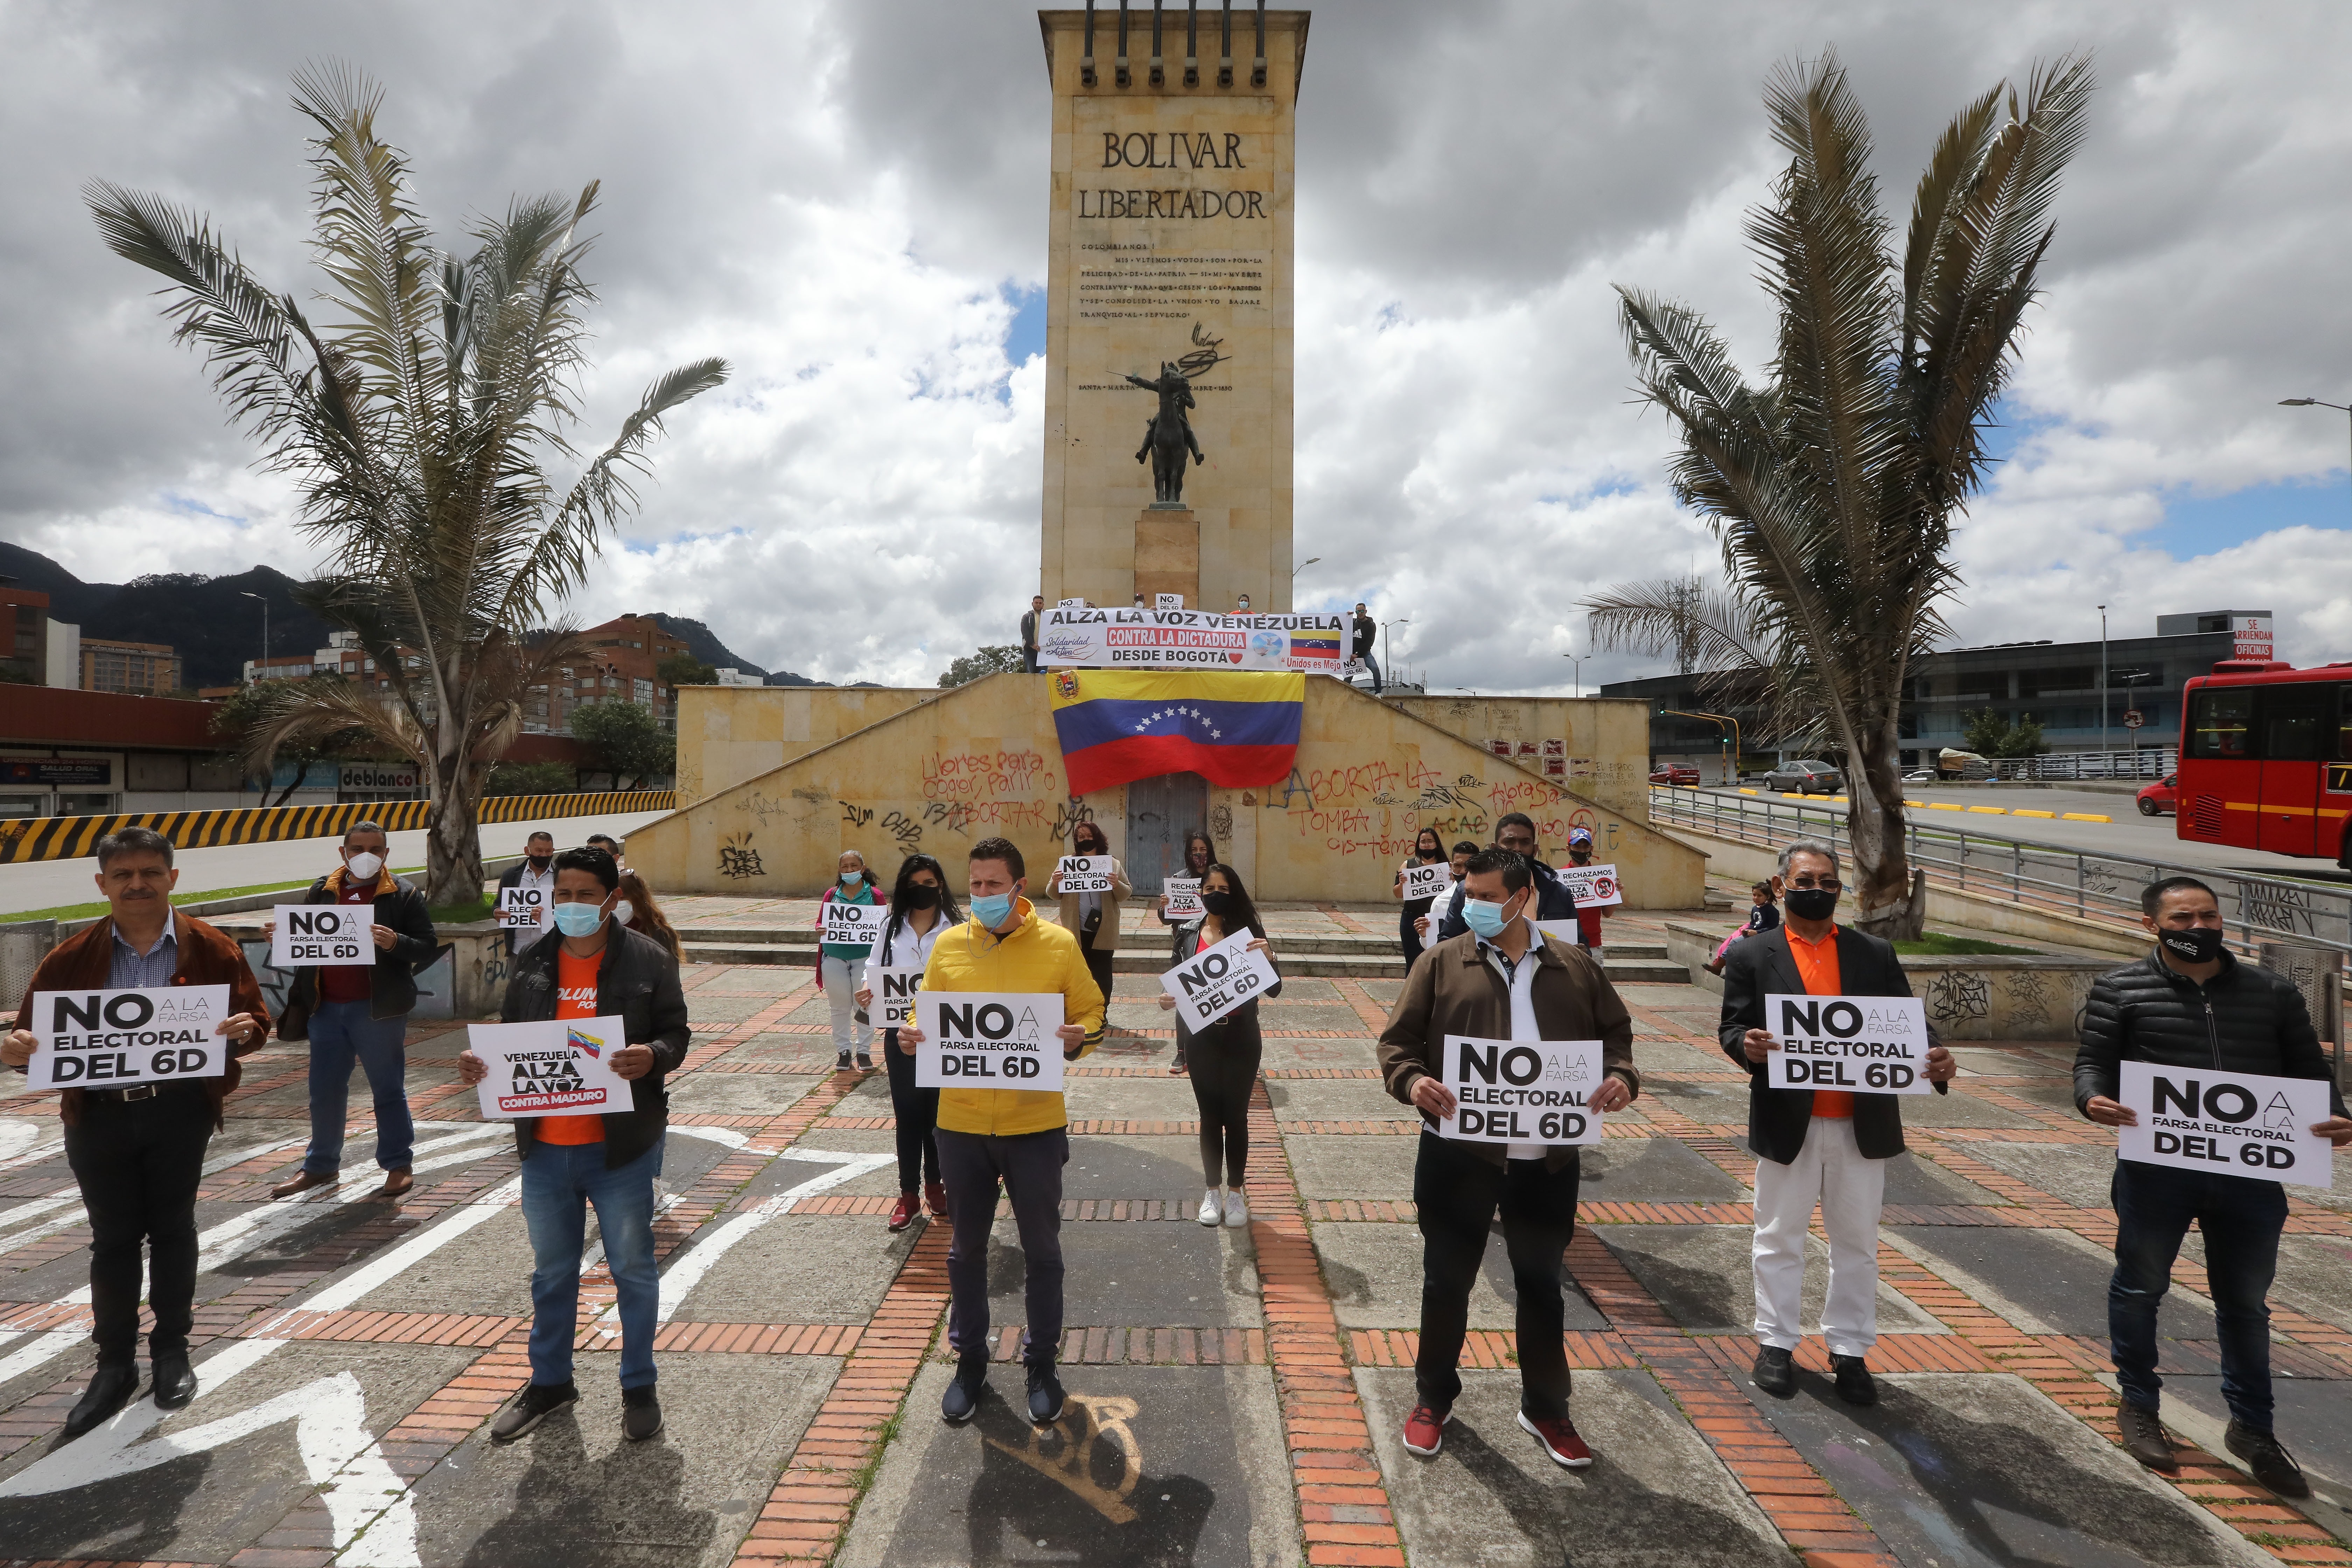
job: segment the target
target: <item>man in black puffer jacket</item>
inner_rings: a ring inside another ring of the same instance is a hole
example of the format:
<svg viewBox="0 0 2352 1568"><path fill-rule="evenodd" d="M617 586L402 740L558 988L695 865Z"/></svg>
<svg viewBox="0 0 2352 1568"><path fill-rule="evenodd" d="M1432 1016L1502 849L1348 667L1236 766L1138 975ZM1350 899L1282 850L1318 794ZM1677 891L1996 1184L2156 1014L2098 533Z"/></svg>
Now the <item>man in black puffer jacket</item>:
<svg viewBox="0 0 2352 1568"><path fill-rule="evenodd" d="M2112 1353L2123 1398L2119 1421L2127 1449L2149 1468L2170 1471L2179 1468L2158 1417L2157 1317L2176 1256L2192 1219L2203 1236L2222 1365L2221 1391L2231 1415L2225 1441L2263 1483L2284 1496L2308 1496L2308 1482L2272 1431L2267 1296L2288 1205L2279 1182L2118 1160L2113 1177L2116 1265L2108 1290ZM2332 1078L2300 993L2283 977L2227 952L2218 900L2205 883L2175 876L2143 891L2144 923L2158 941L2151 956L2099 977L2089 994L2074 1075L2075 1103L2088 1119L2108 1127L2137 1125L2137 1112L2117 1101L2122 1060L2298 1079ZM2312 1129L2340 1147L2352 1138L2341 1090L2331 1085L2332 1117Z"/></svg>

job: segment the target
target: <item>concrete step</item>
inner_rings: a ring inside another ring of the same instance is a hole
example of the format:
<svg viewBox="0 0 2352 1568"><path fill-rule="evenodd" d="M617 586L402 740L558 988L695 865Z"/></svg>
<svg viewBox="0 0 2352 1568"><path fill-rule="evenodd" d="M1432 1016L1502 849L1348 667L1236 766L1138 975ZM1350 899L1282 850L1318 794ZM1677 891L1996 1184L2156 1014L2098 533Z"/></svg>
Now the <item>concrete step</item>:
<svg viewBox="0 0 2352 1568"><path fill-rule="evenodd" d="M806 962L814 963L818 943L817 932L807 928L762 926L687 926L678 930L682 942L690 948L701 945L775 947L801 953ZM1333 933L1297 935L1277 933L1274 943L1285 961L1308 957L1398 957L1397 939L1388 934ZM1145 954L1164 970L1167 937L1156 924L1137 931L1123 932L1122 961L1130 953ZM1611 961L1664 961L1668 955L1664 942L1611 942L1606 951Z"/></svg>
<svg viewBox="0 0 2352 1568"><path fill-rule="evenodd" d="M1332 953L1294 952L1286 944L1280 951L1284 973L1300 977L1404 978L1407 967L1395 950ZM684 952L689 963L807 967L814 962L814 945L698 940L695 932L682 932ZM1632 956L1613 948L1608 951L1607 973L1620 984L1689 984L1688 968L1658 959ZM1165 954L1156 950L1128 950L1115 955L1115 974L1158 974L1169 968Z"/></svg>

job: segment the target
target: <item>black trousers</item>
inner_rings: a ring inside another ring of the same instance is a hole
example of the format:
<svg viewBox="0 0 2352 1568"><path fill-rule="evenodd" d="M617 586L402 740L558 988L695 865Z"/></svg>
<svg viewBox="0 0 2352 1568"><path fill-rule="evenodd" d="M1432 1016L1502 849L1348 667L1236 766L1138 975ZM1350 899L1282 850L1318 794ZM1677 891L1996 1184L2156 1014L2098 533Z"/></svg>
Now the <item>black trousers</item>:
<svg viewBox="0 0 2352 1568"><path fill-rule="evenodd" d="M1563 1342L1564 1254L1572 1234L1580 1178L1580 1161L1573 1157L1557 1173L1547 1173L1542 1161L1514 1160L1498 1168L1479 1158L1468 1146L1423 1131L1417 1156L1413 1194L1424 1247L1424 1274L1416 1385L1422 1402L1446 1410L1461 1393L1458 1360L1466 1335L1468 1299L1483 1260L1491 1223L1499 1207L1515 1287L1517 1349L1522 1380L1522 1411L1533 1418L1559 1418L1567 1415L1571 1380Z"/></svg>
<svg viewBox="0 0 2352 1568"><path fill-rule="evenodd" d="M1264 1052L1257 1005L1254 1000L1197 1035L1185 1029L1180 1018L1178 1055L1186 1060L1200 1119L1199 1145L1205 1185L1217 1186L1222 1170L1224 1185L1237 1189L1243 1187L1248 1150L1247 1111Z"/></svg>
<svg viewBox="0 0 2352 1568"><path fill-rule="evenodd" d="M883 1030L880 1047L885 1061L896 1123L896 1143L901 1193L916 1193L919 1183L940 1181L940 1166L935 1134L940 1089L917 1088L915 1055L897 1048L897 1029Z"/></svg>
<svg viewBox="0 0 2352 1568"><path fill-rule="evenodd" d="M154 1325L150 1337L151 1357L185 1354L192 1321L198 1247L194 1205L205 1153L213 1130L211 1106L199 1085L167 1085L153 1098L126 1102L97 1095L86 1097L79 1121L65 1131L67 1156L78 1181L92 1229L90 1275L95 1339L100 1365L127 1365L135 1362L141 1300L142 1242L149 1255Z"/></svg>
<svg viewBox="0 0 2352 1568"><path fill-rule="evenodd" d="M1092 934L1081 932L1080 937L1083 955L1090 973L1105 1000L1107 1009L1113 994L1115 950L1097 951L1092 944ZM1108 1028L1108 1012L1104 1025Z"/></svg>

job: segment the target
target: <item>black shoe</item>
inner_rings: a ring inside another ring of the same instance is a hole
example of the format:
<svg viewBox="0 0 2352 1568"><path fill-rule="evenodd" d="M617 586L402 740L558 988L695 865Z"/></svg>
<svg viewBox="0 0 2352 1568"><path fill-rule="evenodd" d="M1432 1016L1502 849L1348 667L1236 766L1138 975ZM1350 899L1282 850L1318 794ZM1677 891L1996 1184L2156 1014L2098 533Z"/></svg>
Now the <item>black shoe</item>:
<svg viewBox="0 0 2352 1568"><path fill-rule="evenodd" d="M2255 1479L2281 1497L2301 1499L2310 1496L2310 1487L2298 1464L2270 1432L2258 1432L2233 1418L2225 1432L2225 1444L2229 1450L2246 1461Z"/></svg>
<svg viewBox="0 0 2352 1568"><path fill-rule="evenodd" d="M971 1419L987 1385L988 1361L984 1354L966 1354L960 1359L957 1371L942 1397L941 1409L943 1419L951 1424L960 1425Z"/></svg>
<svg viewBox="0 0 2352 1568"><path fill-rule="evenodd" d="M191 1402L197 1389L197 1380L186 1352L155 1358L152 1368L152 1395L155 1405L162 1409L171 1410L184 1407Z"/></svg>
<svg viewBox="0 0 2352 1568"><path fill-rule="evenodd" d="M497 1417L492 1426L491 1441L502 1444L516 1440L533 1429L546 1415L578 1400L575 1384L569 1382L551 1385L530 1384Z"/></svg>
<svg viewBox="0 0 2352 1568"><path fill-rule="evenodd" d="M663 1417L656 1393L656 1384L623 1390L625 1437L630 1441L643 1441L656 1436L663 1428Z"/></svg>
<svg viewBox="0 0 2352 1568"><path fill-rule="evenodd" d="M852 1056L850 1051L845 1049L838 1052L835 1071L846 1071L852 1069Z"/></svg>
<svg viewBox="0 0 2352 1568"><path fill-rule="evenodd" d="M1836 1392L1842 1400L1852 1405L1866 1406L1876 1404L1877 1394L1874 1380L1862 1356L1832 1355Z"/></svg>
<svg viewBox="0 0 2352 1568"><path fill-rule="evenodd" d="M856 1067L858 1071L870 1073L876 1068L870 1054L860 1052L856 1057Z"/></svg>
<svg viewBox="0 0 2352 1568"><path fill-rule="evenodd" d="M2178 1472L2180 1463L2167 1436L2158 1412L2125 1404L2118 1412L2118 1426L2126 1450L2146 1468L2168 1473Z"/></svg>
<svg viewBox="0 0 2352 1568"><path fill-rule="evenodd" d="M1033 1424L1041 1426L1050 1426L1058 1420L1063 1411L1066 1393L1055 1374L1055 1364L1051 1360L1032 1363L1027 1367L1028 1409Z"/></svg>
<svg viewBox="0 0 2352 1568"><path fill-rule="evenodd" d="M68 1441L79 1437L104 1422L131 1400L141 1384L135 1362L99 1366L84 1393L67 1417L63 1435Z"/></svg>
<svg viewBox="0 0 2352 1568"><path fill-rule="evenodd" d="M1753 1382L1759 1391L1777 1397L1788 1397L1794 1394L1796 1384L1791 1352L1787 1349L1767 1345L1760 1345L1752 1370Z"/></svg>

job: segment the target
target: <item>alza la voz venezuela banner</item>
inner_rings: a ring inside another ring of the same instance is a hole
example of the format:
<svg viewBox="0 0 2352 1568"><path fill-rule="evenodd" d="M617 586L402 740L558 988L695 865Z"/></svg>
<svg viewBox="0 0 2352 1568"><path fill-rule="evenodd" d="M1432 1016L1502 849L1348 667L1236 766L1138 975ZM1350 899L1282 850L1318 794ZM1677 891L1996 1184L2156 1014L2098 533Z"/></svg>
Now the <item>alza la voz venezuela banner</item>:
<svg viewBox="0 0 2352 1568"><path fill-rule="evenodd" d="M1284 781L1293 765L1303 723L1305 675L1271 673L1161 673L1062 669L1050 676L1050 703L1073 796L1167 773L1197 772L1215 785L1231 788L1267 787Z"/></svg>
<svg viewBox="0 0 2352 1568"><path fill-rule="evenodd" d="M1039 634L1039 661L1045 666L1124 669L1340 672L1349 617L1335 614L1223 614L1194 610L1063 608L1046 610Z"/></svg>

